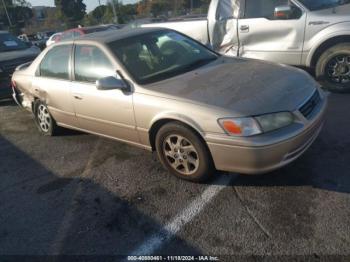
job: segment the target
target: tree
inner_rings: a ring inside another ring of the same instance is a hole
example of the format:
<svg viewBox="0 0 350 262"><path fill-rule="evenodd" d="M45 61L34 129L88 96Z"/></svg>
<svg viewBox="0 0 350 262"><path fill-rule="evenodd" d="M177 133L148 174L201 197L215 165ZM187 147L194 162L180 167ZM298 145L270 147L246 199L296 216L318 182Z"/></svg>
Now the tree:
<svg viewBox="0 0 350 262"><path fill-rule="evenodd" d="M61 18L65 21L68 26L76 26L81 22L84 17L86 13L86 6L83 2L83 0L55 0L55 4L59 11L60 15Z"/></svg>
<svg viewBox="0 0 350 262"><path fill-rule="evenodd" d="M143 16L149 14L151 9L152 1L153 0L142 0L138 3L137 7L137 11L138 15Z"/></svg>
<svg viewBox="0 0 350 262"><path fill-rule="evenodd" d="M156 17L160 15L165 13L166 12L170 9L170 5L169 1L161 0L151 1L151 6L150 10L154 17Z"/></svg>
<svg viewBox="0 0 350 262"><path fill-rule="evenodd" d="M98 6L92 11L91 11L89 15L90 15L95 19L98 21L101 21L106 12L108 7L105 5L100 5L102 6Z"/></svg>
<svg viewBox="0 0 350 262"><path fill-rule="evenodd" d="M0 24L2 24L8 27L10 27L10 22L11 21L11 26L10 30L15 33L19 33L20 29L21 28L25 26L26 22L26 21L30 20L33 16L33 13L31 9L31 5L25 0L13 0L15 1L8 0L4 0L4 3L6 7L6 10L1 3L0 8ZM9 22L9 20L7 16L6 11L7 10L10 20Z"/></svg>

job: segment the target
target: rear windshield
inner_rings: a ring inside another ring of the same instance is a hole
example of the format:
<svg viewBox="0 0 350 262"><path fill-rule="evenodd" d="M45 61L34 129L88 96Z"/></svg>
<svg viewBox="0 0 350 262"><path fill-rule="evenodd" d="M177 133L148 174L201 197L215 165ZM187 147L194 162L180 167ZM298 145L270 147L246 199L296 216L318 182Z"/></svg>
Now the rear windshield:
<svg viewBox="0 0 350 262"><path fill-rule="evenodd" d="M4 52L21 50L26 49L28 48L26 44L14 36L8 33L4 33L0 34L0 52Z"/></svg>

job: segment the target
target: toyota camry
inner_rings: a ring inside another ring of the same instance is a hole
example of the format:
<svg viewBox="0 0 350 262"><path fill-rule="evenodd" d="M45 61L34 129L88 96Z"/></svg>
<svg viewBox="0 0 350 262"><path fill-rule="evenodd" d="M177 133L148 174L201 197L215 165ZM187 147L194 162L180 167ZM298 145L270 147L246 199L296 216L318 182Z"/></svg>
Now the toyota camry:
<svg viewBox="0 0 350 262"><path fill-rule="evenodd" d="M18 67L12 78L13 97L19 104L33 113L36 125L43 135L54 135L62 128L74 129L106 137L157 152L160 161L173 175L192 181L202 181L212 176L218 170L248 174L259 174L269 172L291 163L304 153L316 139L322 127L328 99L318 84L304 71L290 67L254 60L224 57L196 41L173 30L152 28L126 30L101 32L55 44L44 50L33 63Z"/></svg>

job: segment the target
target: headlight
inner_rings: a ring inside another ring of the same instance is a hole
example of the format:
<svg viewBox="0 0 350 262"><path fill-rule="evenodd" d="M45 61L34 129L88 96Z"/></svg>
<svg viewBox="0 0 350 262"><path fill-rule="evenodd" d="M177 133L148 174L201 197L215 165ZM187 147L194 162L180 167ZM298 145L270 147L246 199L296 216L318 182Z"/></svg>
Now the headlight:
<svg viewBox="0 0 350 262"><path fill-rule="evenodd" d="M261 127L261 128L264 133L279 129L290 125L294 122L294 117L292 113L288 112L281 112L279 113L269 114L255 117Z"/></svg>
<svg viewBox="0 0 350 262"><path fill-rule="evenodd" d="M259 134L263 133L262 132L257 121L253 118L247 117L249 118L231 118L219 119L219 123L226 133L233 136L240 136L242 137L247 136L251 136Z"/></svg>
<svg viewBox="0 0 350 262"><path fill-rule="evenodd" d="M233 136L246 137L252 136L268 132L282 128L291 125L294 121L294 117L292 113L288 112L282 112L280 113L276 113L263 115L254 117L236 118L227 118L219 119L218 121L220 125L224 130L228 134Z"/></svg>

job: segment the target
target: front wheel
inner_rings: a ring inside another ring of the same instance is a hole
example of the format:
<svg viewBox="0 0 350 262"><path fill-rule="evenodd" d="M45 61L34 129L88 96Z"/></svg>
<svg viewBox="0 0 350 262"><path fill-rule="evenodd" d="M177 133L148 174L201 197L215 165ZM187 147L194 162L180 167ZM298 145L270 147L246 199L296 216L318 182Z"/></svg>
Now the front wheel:
<svg viewBox="0 0 350 262"><path fill-rule="evenodd" d="M194 131L178 122L172 122L161 127L156 136L156 148L159 159L165 168L169 170L174 175L182 179L197 182L204 181L210 178L214 170L210 153L205 144Z"/></svg>
<svg viewBox="0 0 350 262"><path fill-rule="evenodd" d="M334 92L350 92L350 43L342 43L344 44L339 44L330 48L323 53L319 59L316 65L316 77L324 86L327 90Z"/></svg>
<svg viewBox="0 0 350 262"><path fill-rule="evenodd" d="M45 103L39 100L37 100L34 105L34 115L36 124L39 130L43 135L50 136L54 136L58 131L58 127L55 121L51 115Z"/></svg>

